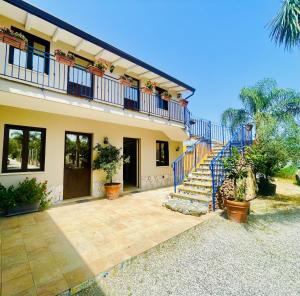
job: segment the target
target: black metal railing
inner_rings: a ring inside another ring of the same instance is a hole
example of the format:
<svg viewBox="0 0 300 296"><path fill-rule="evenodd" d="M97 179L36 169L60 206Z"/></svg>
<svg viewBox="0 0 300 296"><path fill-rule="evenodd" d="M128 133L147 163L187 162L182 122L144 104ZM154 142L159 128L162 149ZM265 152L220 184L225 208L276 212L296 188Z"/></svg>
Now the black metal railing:
<svg viewBox="0 0 300 296"><path fill-rule="evenodd" d="M147 94L136 88L122 85L117 78L107 75L102 77L96 76L88 72L86 68L76 64L71 67L57 61L54 55L36 49L28 46L25 51L14 48L4 43L0 43L0 75L9 77L25 83L32 84L44 89L49 89L91 100L98 102L110 104L123 108L181 123L186 123L185 118L186 108L181 106L178 101L172 100L165 104L160 104L161 96L156 94Z"/></svg>

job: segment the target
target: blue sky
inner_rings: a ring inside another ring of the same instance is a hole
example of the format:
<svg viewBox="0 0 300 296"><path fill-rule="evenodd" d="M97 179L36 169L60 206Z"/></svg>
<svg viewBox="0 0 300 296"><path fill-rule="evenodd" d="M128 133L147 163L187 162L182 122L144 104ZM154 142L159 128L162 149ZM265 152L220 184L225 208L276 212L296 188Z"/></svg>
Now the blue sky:
<svg viewBox="0 0 300 296"><path fill-rule="evenodd" d="M107 1L93 0L80 1L80 5L73 5L79 1L56 0L46 1L30 0L31 3L68 22L129 53L189 84L197 89L196 93L191 99L189 107L195 115L218 122L222 111L227 108L240 106L238 98L239 90L244 86L252 85L257 81L266 77L275 78L280 86L300 90L300 49L288 53L282 48L277 47L269 40L269 32L266 27L281 6L281 0L217 0L213 1L201 0L111 0Z"/></svg>

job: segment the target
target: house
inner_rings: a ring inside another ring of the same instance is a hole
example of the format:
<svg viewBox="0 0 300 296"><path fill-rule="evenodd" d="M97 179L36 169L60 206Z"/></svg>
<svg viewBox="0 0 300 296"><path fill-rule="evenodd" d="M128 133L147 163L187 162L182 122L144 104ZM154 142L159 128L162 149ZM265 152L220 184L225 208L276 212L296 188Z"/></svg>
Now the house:
<svg viewBox="0 0 300 296"><path fill-rule="evenodd" d="M105 142L123 148L123 153L131 159L130 163L124 165L114 180L123 183L123 190L149 189L173 184L173 172L170 164L182 153L182 143L190 137L187 131L188 117L188 109L181 104L181 98L188 98L194 94L195 89L183 82L91 35L23 1L15 0L5 0L0 2L0 25L25 36L29 44L25 48L18 40L9 40L0 34L0 105L0 182L5 185L15 184L26 177L35 177L39 180L47 180L53 203L66 199L91 195L97 197L103 195L104 176L100 173L92 170L93 148L95 144ZM97 60L104 68L106 74L92 67ZM158 86L150 92L146 87L148 80ZM171 99L164 97L166 91L172 95Z"/></svg>

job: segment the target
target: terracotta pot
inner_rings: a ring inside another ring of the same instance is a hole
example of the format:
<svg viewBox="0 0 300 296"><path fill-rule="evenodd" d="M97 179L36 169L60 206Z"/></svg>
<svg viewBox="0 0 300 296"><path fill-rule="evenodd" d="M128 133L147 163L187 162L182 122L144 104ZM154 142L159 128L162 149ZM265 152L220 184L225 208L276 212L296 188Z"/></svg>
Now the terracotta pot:
<svg viewBox="0 0 300 296"><path fill-rule="evenodd" d="M22 39L15 37L12 36L8 34L1 32L0 33L0 40L5 43L10 45L21 50L24 50L26 46L26 42Z"/></svg>
<svg viewBox="0 0 300 296"><path fill-rule="evenodd" d="M106 196L109 200L113 200L118 198L120 194L121 186L121 184L119 183L107 183L103 186L105 187Z"/></svg>
<svg viewBox="0 0 300 296"><path fill-rule="evenodd" d="M58 62L66 65L72 67L75 65L75 61L74 60L69 58L69 57L58 54L55 54L56 61Z"/></svg>
<svg viewBox="0 0 300 296"><path fill-rule="evenodd" d="M170 101L171 99L171 97L169 96L162 95L161 98L166 101Z"/></svg>
<svg viewBox="0 0 300 296"><path fill-rule="evenodd" d="M120 79L120 84L126 86L127 87L131 87L131 82L125 79Z"/></svg>
<svg viewBox="0 0 300 296"><path fill-rule="evenodd" d="M226 201L227 214L229 219L235 221L239 223L246 223L247 221L249 211L250 207L250 203L247 201L241 202L229 200Z"/></svg>
<svg viewBox="0 0 300 296"><path fill-rule="evenodd" d="M188 101L184 99L180 99L180 101L179 102L182 107L186 107L188 105Z"/></svg>
<svg viewBox="0 0 300 296"><path fill-rule="evenodd" d="M147 88L148 87L143 87L143 89L142 89L144 93L149 94L151 95L153 91Z"/></svg>
<svg viewBox="0 0 300 296"><path fill-rule="evenodd" d="M105 71L101 70L97 67L91 65L89 66L88 67L88 72L94 75L101 77L103 77L105 73Z"/></svg>

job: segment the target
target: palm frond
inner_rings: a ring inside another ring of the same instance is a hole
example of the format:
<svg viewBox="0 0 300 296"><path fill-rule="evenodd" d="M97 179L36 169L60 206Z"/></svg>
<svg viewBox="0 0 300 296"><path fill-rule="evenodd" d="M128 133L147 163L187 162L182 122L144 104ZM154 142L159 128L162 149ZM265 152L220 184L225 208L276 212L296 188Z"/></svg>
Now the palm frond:
<svg viewBox="0 0 300 296"><path fill-rule="evenodd" d="M271 30L270 34L270 38L275 41L276 44L280 45L284 45L286 49L290 49L293 47L300 45L300 0L285 0L283 4L282 8L277 15L273 20L270 25Z"/></svg>
<svg viewBox="0 0 300 296"><path fill-rule="evenodd" d="M233 131L236 130L237 127L243 124L250 123L248 122L252 119L251 118L247 112L243 109L228 108L228 109L223 112L221 118L221 120L222 124L230 128L232 132Z"/></svg>

